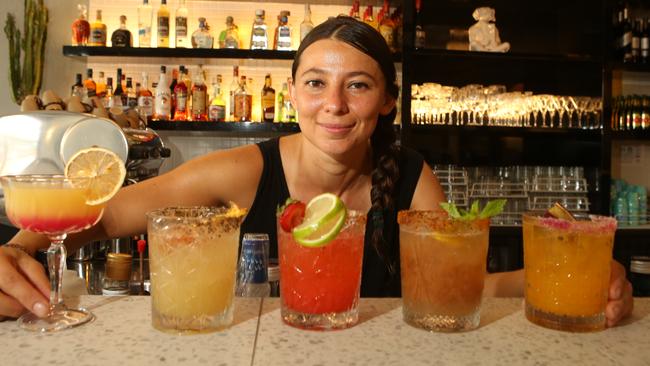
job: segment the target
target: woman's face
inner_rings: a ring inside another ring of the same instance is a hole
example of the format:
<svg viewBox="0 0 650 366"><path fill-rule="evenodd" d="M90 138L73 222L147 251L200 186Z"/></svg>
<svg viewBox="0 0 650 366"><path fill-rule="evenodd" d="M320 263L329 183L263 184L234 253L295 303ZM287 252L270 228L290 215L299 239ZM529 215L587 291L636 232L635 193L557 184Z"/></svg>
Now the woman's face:
<svg viewBox="0 0 650 366"><path fill-rule="evenodd" d="M332 155L340 155L366 145L377 123L378 116L388 114L396 104L394 98L387 94L384 76L377 62L367 55L348 44L338 40L327 39L316 41L303 51L295 77L291 84L290 90L291 100L298 112L300 128L306 138L322 151Z"/></svg>

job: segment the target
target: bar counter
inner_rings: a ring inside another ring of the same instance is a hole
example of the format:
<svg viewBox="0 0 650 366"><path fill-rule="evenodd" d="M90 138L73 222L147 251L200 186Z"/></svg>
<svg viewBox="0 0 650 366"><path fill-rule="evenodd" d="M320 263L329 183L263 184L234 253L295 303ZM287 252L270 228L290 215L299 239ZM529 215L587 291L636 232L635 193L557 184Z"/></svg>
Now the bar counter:
<svg viewBox="0 0 650 366"><path fill-rule="evenodd" d="M636 298L633 315L620 326L596 333L569 333L546 329L530 323L523 314L522 299L486 298L483 303L481 326L476 330L463 333L430 333L410 326L402 321L401 299L360 299L360 323L350 329L328 332L306 331L284 325L280 319L279 298L236 298L234 324L227 330L215 333L179 336L160 332L151 327L150 296L108 297L88 295L68 298L68 304L88 307L97 317L92 323L53 334L33 333L20 329L15 321L0 322L0 352L5 365L52 365L73 362L79 365L388 365L545 365L650 365L650 298Z"/></svg>

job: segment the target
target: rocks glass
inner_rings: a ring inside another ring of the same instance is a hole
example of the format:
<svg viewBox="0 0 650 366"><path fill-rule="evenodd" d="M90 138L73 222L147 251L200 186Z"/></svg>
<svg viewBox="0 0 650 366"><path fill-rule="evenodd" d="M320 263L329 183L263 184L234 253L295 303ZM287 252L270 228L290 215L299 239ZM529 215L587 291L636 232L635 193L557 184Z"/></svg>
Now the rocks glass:
<svg viewBox="0 0 650 366"><path fill-rule="evenodd" d="M404 321L410 325L432 331L442 331L451 332L469 330L477 328L480 322L480 310L486 270L486 264L489 236L489 219L478 219L467 221L450 219L444 211L419 211L407 210L398 212L398 222L400 226L400 250L403 311Z"/></svg>

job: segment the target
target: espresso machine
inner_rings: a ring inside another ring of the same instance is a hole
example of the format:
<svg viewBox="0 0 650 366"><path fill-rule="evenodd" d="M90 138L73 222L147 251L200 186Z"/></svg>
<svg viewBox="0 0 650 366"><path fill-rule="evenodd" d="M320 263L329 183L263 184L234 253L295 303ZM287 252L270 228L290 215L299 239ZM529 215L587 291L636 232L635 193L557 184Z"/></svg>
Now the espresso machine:
<svg viewBox="0 0 650 366"><path fill-rule="evenodd" d="M170 149L165 147L159 135L151 129L140 129L122 128L111 120L86 114L57 111L38 111L0 117L0 175L19 174L63 174L65 162L81 149L95 146L105 148L114 152L125 162L127 173L124 185L133 184L157 175L164 159L170 156ZM6 216L4 205L4 195L0 187L0 225L11 225ZM86 259L94 253L86 247L72 255L77 259Z"/></svg>

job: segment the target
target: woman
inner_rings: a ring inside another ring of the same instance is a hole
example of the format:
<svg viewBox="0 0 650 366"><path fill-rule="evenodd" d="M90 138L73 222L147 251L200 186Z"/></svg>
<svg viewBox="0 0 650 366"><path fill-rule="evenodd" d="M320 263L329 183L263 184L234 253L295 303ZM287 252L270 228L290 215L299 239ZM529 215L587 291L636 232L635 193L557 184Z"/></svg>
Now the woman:
<svg viewBox="0 0 650 366"><path fill-rule="evenodd" d="M408 149L397 147L392 126L398 90L392 57L381 35L369 26L348 17L337 17L319 25L301 43L292 68L291 99L300 116L301 133L253 145L209 154L191 161L166 174L123 189L109 202L101 222L91 229L69 237L67 244L71 251L92 240L138 234L146 230L145 212L161 207L177 205L217 205L231 201L250 209L240 232L267 232L276 244L275 208L289 197L305 201L322 192L331 192L339 195L350 209L369 212L363 268L362 296L400 296L398 233L396 229L396 212L400 209L434 210L445 196L431 170L419 155ZM28 310L44 316L47 308L48 282L40 265L16 247L0 248L0 315L15 317ZM611 325L631 311L631 289L619 265L615 263L607 314ZM524 275L519 271L489 276L485 287L488 294L522 296ZM39 248L47 248L47 239L22 230L10 241L32 254ZM277 247L273 247L271 256L276 256Z"/></svg>

